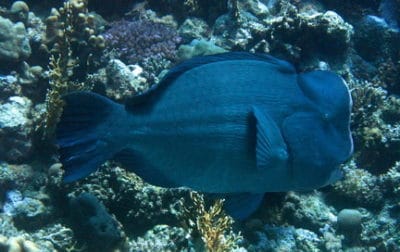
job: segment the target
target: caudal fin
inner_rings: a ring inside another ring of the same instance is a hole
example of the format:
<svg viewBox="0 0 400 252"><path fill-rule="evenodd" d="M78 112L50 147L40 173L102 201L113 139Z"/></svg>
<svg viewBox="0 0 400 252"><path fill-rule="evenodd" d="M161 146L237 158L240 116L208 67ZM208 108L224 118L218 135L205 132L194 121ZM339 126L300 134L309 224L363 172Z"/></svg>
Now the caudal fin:
<svg viewBox="0 0 400 252"><path fill-rule="evenodd" d="M116 111L120 105L103 96L89 92L73 92L63 97L65 104L61 118L57 126L56 135L56 141L59 148L60 160L65 171L64 176L64 182L72 182L85 177L98 168L103 163L112 157L113 153L107 143L105 136L106 130L104 126L112 113Z"/></svg>

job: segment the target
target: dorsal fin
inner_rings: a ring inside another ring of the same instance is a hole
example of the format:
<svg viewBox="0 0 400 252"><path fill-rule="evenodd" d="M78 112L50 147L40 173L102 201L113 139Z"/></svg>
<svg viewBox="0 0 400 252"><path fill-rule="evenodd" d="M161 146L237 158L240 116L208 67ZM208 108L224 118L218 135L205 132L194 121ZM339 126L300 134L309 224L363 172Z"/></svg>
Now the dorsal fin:
<svg viewBox="0 0 400 252"><path fill-rule="evenodd" d="M291 73L295 72L294 67L289 63L285 61L278 59L267 54L257 54L245 52L229 52L225 53L203 56L194 57L179 64L170 70L163 78L159 83L154 85L147 91L132 97L126 101L126 108L131 109L138 105L148 101L155 95L153 94L159 93L170 84L180 76L186 72L198 67L212 63L226 61L239 60L250 60L268 62L266 63L272 64L277 67L277 70L287 73Z"/></svg>

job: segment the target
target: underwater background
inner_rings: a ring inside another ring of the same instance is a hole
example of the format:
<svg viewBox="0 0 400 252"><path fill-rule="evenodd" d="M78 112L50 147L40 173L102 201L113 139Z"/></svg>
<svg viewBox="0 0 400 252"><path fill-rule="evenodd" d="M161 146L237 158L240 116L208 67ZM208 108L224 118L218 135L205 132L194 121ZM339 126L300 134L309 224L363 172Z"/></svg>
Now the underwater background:
<svg viewBox="0 0 400 252"><path fill-rule="evenodd" d="M0 0L0 251L279 251L400 251L400 0L395 0L149 0L145 1L123 0L12 1ZM67 184L61 182L63 172L54 143L54 130L62 111L62 95L77 90L95 91L121 103L131 96L145 91L160 80L166 71L178 63L195 56L220 53L230 51L244 51L270 54L293 63L299 71L318 69L335 71L347 82L353 101L351 129L354 141L354 155L341 167L345 177L336 183L317 190L306 192L266 193L263 203L254 214L244 221L235 221L222 210L223 200L215 200L184 188L170 189L152 186L114 162L106 162L100 170L81 181Z"/></svg>

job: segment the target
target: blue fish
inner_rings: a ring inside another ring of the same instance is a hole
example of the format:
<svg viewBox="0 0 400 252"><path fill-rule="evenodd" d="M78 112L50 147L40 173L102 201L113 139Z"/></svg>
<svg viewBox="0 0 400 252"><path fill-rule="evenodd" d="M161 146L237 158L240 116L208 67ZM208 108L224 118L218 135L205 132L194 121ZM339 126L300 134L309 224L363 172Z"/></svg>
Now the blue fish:
<svg viewBox="0 0 400 252"><path fill-rule="evenodd" d="M257 208L265 192L280 192L292 190L311 190L330 184L340 179L339 165L349 158L353 150L350 123L351 98L344 82L338 75L328 71L314 71L298 74L291 64L268 55L239 52L232 52L194 58L180 64L168 72L161 82L146 92L130 99L124 106L98 94L87 92L75 92L64 96L66 105L57 128L56 137L61 161L65 170L64 182L72 182L87 176L107 160L115 158L149 183L164 187L186 187L202 192L227 197L227 209L234 217L244 218Z"/></svg>

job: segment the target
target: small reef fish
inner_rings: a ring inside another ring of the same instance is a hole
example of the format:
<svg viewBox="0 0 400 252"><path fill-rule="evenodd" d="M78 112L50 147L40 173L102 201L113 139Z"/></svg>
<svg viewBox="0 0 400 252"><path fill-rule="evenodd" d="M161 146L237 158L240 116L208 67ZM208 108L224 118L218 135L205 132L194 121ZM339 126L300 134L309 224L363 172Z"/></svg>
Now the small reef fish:
<svg viewBox="0 0 400 252"><path fill-rule="evenodd" d="M233 52L194 58L184 62L169 71L159 84L142 94L133 97L124 106L98 94L87 92L76 92L68 94L64 98L66 104L56 132L56 140L59 147L60 159L65 170L64 182L72 182L87 176L107 160L114 158L148 182L163 187L185 187L227 198L227 211L236 218L244 218L257 209L265 192L280 192L292 190L311 190L333 183L342 177L338 166L349 158L353 150L350 123L351 98L343 79L332 72L318 70L299 74L291 64L268 55L239 52Z"/></svg>

